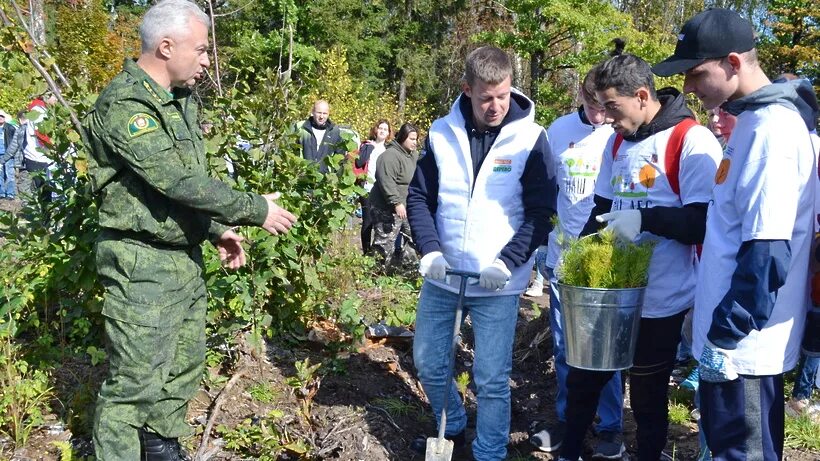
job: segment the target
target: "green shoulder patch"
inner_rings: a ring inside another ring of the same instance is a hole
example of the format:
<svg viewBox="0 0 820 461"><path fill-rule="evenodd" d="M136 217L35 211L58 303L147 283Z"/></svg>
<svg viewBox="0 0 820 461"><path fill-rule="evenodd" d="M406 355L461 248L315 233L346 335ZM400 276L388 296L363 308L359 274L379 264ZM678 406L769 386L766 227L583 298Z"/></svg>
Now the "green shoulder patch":
<svg viewBox="0 0 820 461"><path fill-rule="evenodd" d="M131 117L128 123L128 132L132 138L154 131L159 127L157 120L151 115L144 113L138 113Z"/></svg>

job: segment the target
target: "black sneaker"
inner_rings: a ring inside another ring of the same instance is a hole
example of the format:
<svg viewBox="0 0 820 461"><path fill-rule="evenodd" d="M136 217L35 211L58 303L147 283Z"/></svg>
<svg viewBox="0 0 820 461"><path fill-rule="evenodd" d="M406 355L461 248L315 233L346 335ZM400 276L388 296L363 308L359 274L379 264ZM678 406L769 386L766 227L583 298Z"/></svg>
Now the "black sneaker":
<svg viewBox="0 0 820 461"><path fill-rule="evenodd" d="M155 433L153 433L141 428L138 430L139 434L141 456L140 461L190 461L191 459L186 452L181 446L176 438L165 438Z"/></svg>
<svg viewBox="0 0 820 461"><path fill-rule="evenodd" d="M555 452L561 447L566 431L566 422L559 421L556 425L550 426L542 425L536 426L529 438L530 443L540 450L549 453Z"/></svg>
<svg viewBox="0 0 820 461"><path fill-rule="evenodd" d="M603 431L598 434L598 440L592 456L593 459L605 459L612 460L621 459L626 450L621 433L612 431Z"/></svg>

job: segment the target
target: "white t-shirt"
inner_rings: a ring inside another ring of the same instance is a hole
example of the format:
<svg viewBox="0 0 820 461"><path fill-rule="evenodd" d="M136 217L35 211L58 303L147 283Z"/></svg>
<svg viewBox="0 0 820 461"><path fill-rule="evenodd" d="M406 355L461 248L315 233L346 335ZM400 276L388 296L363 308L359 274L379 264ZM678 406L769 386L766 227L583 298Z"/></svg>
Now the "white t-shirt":
<svg viewBox="0 0 820 461"><path fill-rule="evenodd" d="M604 152L601 170L594 194L613 200L612 210L621 210L657 207L680 207L693 203L709 203L717 165L721 157L722 149L715 137L707 128L698 125L689 129L684 139L680 157L678 180L680 196L672 190L665 172L665 150L674 126L638 142L623 141L617 152L617 158L613 160L612 149L615 136L611 137ZM646 232L641 232L635 242L650 241L656 242L650 262L649 277L642 310L642 317L649 318L669 317L693 306L695 284L694 247Z"/></svg>
<svg viewBox="0 0 820 461"><path fill-rule="evenodd" d="M44 154L37 149L39 148L43 149L43 148L38 138L36 137L34 124L32 121L28 121L24 126L25 127L26 145L24 152L24 158L39 163L51 163L51 160Z"/></svg>
<svg viewBox="0 0 820 461"><path fill-rule="evenodd" d="M311 128L313 133L316 139L316 143L317 149L322 145L322 142L326 132L326 129L319 129L312 127Z"/></svg>
<svg viewBox="0 0 820 461"><path fill-rule="evenodd" d="M808 260L814 220L815 156L805 124L797 112L780 105L770 105L753 111L747 111L740 114L715 179L713 198L709 208L706 234L699 271L694 318L693 355L700 358L711 325L714 310L728 292L736 266L736 256L742 242L753 240L786 240L790 242L791 258L785 285L778 290L774 309L765 327L760 331L753 331L739 342L736 349L728 352L737 373L756 376L779 374L794 367L798 361L808 302Z"/></svg>
<svg viewBox="0 0 820 461"><path fill-rule="evenodd" d="M384 142L379 143L375 142L372 142L373 148L368 159L367 170L367 182L365 185L365 189L369 192L371 191L376 181L375 176L378 159L386 149Z"/></svg>
<svg viewBox="0 0 820 461"><path fill-rule="evenodd" d="M587 220L594 205L593 196L596 181L600 168L602 154L613 131L609 124L598 127L583 123L578 111L561 117L554 121L546 131L552 154L558 187L557 210L561 231L566 236L577 237ZM555 229L550 233L546 261L546 267L555 268L560 258L561 250L558 238L559 229Z"/></svg>

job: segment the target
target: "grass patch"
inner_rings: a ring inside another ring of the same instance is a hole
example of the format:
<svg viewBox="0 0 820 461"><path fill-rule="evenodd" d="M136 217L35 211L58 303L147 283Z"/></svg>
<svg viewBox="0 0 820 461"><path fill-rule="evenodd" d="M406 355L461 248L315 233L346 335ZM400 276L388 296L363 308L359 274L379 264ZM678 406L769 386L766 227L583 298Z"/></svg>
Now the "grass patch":
<svg viewBox="0 0 820 461"><path fill-rule="evenodd" d="M808 415L804 415L797 418L791 417L787 415L785 421L785 436L784 445L789 448L809 450L813 452L820 452L820 424L814 423Z"/></svg>
<svg viewBox="0 0 820 461"><path fill-rule="evenodd" d="M383 398L375 399L372 404L376 407L381 408L388 412L393 418L402 417L411 417L420 422L425 422L429 418L420 404L416 402L407 402L399 398L391 397L389 398Z"/></svg>

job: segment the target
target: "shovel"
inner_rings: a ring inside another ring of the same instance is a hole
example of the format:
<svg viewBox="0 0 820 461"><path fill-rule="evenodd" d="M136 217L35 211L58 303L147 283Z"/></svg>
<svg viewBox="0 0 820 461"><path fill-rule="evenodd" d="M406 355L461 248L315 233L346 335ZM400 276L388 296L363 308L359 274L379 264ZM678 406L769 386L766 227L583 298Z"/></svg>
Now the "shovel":
<svg viewBox="0 0 820 461"><path fill-rule="evenodd" d="M446 424L450 381L448 380L442 405L441 416L439 424L437 437L429 437L426 442L425 461L451 461L453 453L454 445L452 441L444 439L444 435ZM467 283L470 278L478 279L480 274L472 272L449 269L445 272L449 276L458 276L461 278L454 325L453 329L452 344L448 372L451 380L454 373L454 365L457 345L463 313L463 305Z"/></svg>

